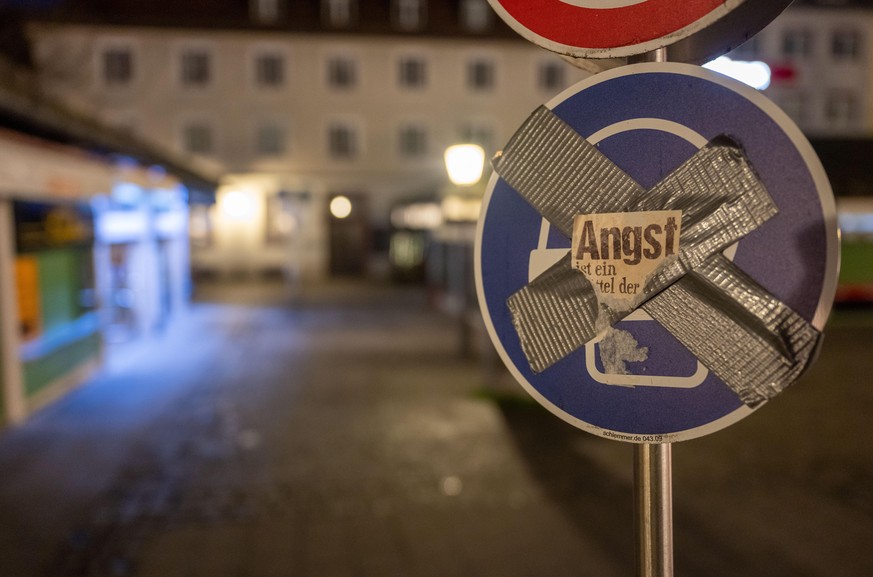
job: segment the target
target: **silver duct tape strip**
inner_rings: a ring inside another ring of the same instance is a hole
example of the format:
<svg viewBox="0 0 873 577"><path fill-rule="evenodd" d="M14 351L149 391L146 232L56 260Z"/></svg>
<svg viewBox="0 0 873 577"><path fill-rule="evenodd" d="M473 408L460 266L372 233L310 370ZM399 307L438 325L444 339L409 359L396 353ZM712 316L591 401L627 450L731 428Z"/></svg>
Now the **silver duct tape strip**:
<svg viewBox="0 0 873 577"><path fill-rule="evenodd" d="M719 137L702 149L650 191L639 197L633 208L640 210L684 210L679 255L656 270L648 280L640 301L624 311L599 305L592 286L582 273L571 269L569 255L512 296L507 301L522 348L533 370L540 372L582 346L604 329L625 317L644 300L657 293L706 259L754 230L777 212L777 208L736 144L726 137ZM585 204L599 208L598 198L584 198ZM690 226L685 226L685 212L689 215ZM587 187L587 194L597 194L592 187Z"/></svg>
<svg viewBox="0 0 873 577"><path fill-rule="evenodd" d="M576 213L679 209L683 211L680 257L655 273L647 285L646 294L652 298L641 306L727 384L748 405L754 406L775 396L801 375L820 340L820 332L721 255L715 253L749 233L776 214L777 209L737 144L726 137L717 138L646 194L615 165L544 107L534 114L494 162L495 170L554 226L569 238ZM600 306L588 279L570 268L569 255L507 300L524 352L533 370L539 373L585 344L599 332L625 315Z"/></svg>
<svg viewBox="0 0 873 577"><path fill-rule="evenodd" d="M572 236L573 220L576 214L588 214L596 212L623 212L644 190L641 186L547 108L540 106L515 134L502 152L491 161L495 171L520 194L553 226L568 238Z"/></svg>
<svg viewBox="0 0 873 577"><path fill-rule="evenodd" d="M568 254L529 284L509 297L507 302L523 351L529 362L533 371L539 373L582 346L597 334L598 300L588 279L570 266L571 258Z"/></svg>
<svg viewBox="0 0 873 577"><path fill-rule="evenodd" d="M821 335L812 325L772 295L730 261L721 255L716 255L644 304L642 308L661 324L737 394L746 405L754 406L777 395L801 375L814 352Z"/></svg>
<svg viewBox="0 0 873 577"><path fill-rule="evenodd" d="M683 230L680 236L680 252L677 258L667 261L650 275L643 290L644 300L659 292L696 267L702 265L709 257L733 244L758 228L761 215L750 213L747 206L738 200L721 206L713 213L687 231Z"/></svg>
<svg viewBox="0 0 873 577"><path fill-rule="evenodd" d="M778 212L769 194L748 161L738 143L726 135L721 135L712 140L678 168L624 210L642 211L665 210L682 210L682 231L692 227L707 217L725 203L741 199L744 205L748 207L751 216L761 218L759 225Z"/></svg>
<svg viewBox="0 0 873 577"><path fill-rule="evenodd" d="M712 255L726 248L752 232L778 213L777 206L735 142L724 136L715 139L650 191L634 210L683 210L679 257L665 262L648 280L642 294L647 298L657 293L683 275L704 262ZM653 200L664 204L652 204Z"/></svg>

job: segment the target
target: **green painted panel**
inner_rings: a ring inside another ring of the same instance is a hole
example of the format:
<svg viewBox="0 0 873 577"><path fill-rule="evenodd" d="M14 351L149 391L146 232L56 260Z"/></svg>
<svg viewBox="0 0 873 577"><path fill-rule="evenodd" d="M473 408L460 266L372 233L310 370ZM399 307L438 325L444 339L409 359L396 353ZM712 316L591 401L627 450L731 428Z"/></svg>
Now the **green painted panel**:
<svg viewBox="0 0 873 577"><path fill-rule="evenodd" d="M849 242L843 241L841 249L841 261L840 284L846 284L873 283L873 243L869 242Z"/></svg>
<svg viewBox="0 0 873 577"><path fill-rule="evenodd" d="M95 333L87 337L60 348L45 356L31 362L24 363L23 368L26 396L30 397L61 377L88 361L95 358L99 354L101 345L101 338L99 333Z"/></svg>
<svg viewBox="0 0 873 577"><path fill-rule="evenodd" d="M38 261L40 285L40 296L43 327L43 331L47 332L77 318L79 314L78 296L79 286L79 269L80 262L76 249L57 249L38 253Z"/></svg>

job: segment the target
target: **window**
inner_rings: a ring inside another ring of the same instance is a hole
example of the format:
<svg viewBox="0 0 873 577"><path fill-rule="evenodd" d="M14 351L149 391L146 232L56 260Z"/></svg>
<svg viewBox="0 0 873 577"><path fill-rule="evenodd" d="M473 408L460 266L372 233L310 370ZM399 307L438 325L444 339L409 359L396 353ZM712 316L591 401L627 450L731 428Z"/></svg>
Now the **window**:
<svg viewBox="0 0 873 577"><path fill-rule="evenodd" d="M254 21L262 23L271 23L275 22L280 18L282 11L281 0L251 0L250 7L250 11L251 17Z"/></svg>
<svg viewBox="0 0 873 577"><path fill-rule="evenodd" d="M102 64L102 75L106 84L110 86L124 86L130 84L133 78L133 56L130 48L114 47L108 49L103 53Z"/></svg>
<svg viewBox="0 0 873 577"><path fill-rule="evenodd" d="M423 27L426 19L426 7L425 0L394 0L393 5L393 9L394 23L399 29L408 31L417 30Z"/></svg>
<svg viewBox="0 0 873 577"><path fill-rule="evenodd" d="M470 89L477 91L487 91L493 89L495 84L495 64L490 60L481 58L470 61L467 68L467 84Z"/></svg>
<svg viewBox="0 0 873 577"><path fill-rule="evenodd" d="M202 87L207 85L211 81L210 66L210 55L205 50L199 49L188 49L181 54L181 81L184 86L195 87Z"/></svg>
<svg viewBox="0 0 873 577"><path fill-rule="evenodd" d="M398 64L398 75L399 85L404 88L420 88L426 86L427 76L426 78L427 70L425 59L418 57L402 57Z"/></svg>
<svg viewBox="0 0 873 577"><path fill-rule="evenodd" d="M407 124L400 128L398 136L399 153L402 158L420 158L427 154L427 131L423 126L416 124Z"/></svg>
<svg viewBox="0 0 873 577"><path fill-rule="evenodd" d="M853 93L846 91L836 91L829 94L826 102L825 115L826 119L831 126L838 127L850 127L859 120L858 100Z"/></svg>
<svg viewBox="0 0 873 577"><path fill-rule="evenodd" d="M299 228L299 220L300 204L304 202L301 193L293 193L286 191L281 191L275 194L267 196L266 211L267 216L266 229L266 243L271 244L283 244L293 237Z"/></svg>
<svg viewBox="0 0 873 577"><path fill-rule="evenodd" d="M328 62L328 68L327 72L328 78L328 84L331 88L342 89L349 89L354 87L357 82L357 74L355 61L349 58L343 57L332 57Z"/></svg>
<svg viewBox="0 0 873 577"><path fill-rule="evenodd" d="M257 129L255 146L258 156L279 156L285 153L286 147L286 141L285 132L282 127L274 123L260 125Z"/></svg>
<svg viewBox="0 0 873 577"><path fill-rule="evenodd" d="M566 68L559 62L550 61L541 63L538 70L538 85L542 90L550 92L556 92L562 90L566 85Z"/></svg>
<svg viewBox="0 0 873 577"><path fill-rule="evenodd" d="M188 153L205 155L214 153L214 146L212 129L208 124L201 122L197 122L186 125L183 131L183 147Z"/></svg>
<svg viewBox="0 0 873 577"><path fill-rule="evenodd" d="M335 159L354 159L358 154L358 139L357 132L354 127L347 123L341 122L335 122L330 125L328 129L328 151L330 156Z"/></svg>
<svg viewBox="0 0 873 577"><path fill-rule="evenodd" d="M212 245L213 237L213 230L210 212L211 206L209 205L197 203L191 203L189 207L189 223L188 230L192 248L207 248Z"/></svg>
<svg viewBox="0 0 873 577"><path fill-rule="evenodd" d="M255 57L255 80L258 87L267 88L276 88L280 87L284 84L285 70L285 61L281 54L261 54Z"/></svg>
<svg viewBox="0 0 873 577"><path fill-rule="evenodd" d="M491 9L485 0L462 0L461 7L461 23L464 28L471 31L482 31L488 29L491 23Z"/></svg>
<svg viewBox="0 0 873 577"><path fill-rule="evenodd" d="M808 122L809 107L807 95L803 92L795 91L784 95L779 99L779 103L784 112L794 121L802 127Z"/></svg>
<svg viewBox="0 0 873 577"><path fill-rule="evenodd" d="M831 53L834 59L839 60L856 60L860 55L860 51L861 37L859 31L855 29L838 29L832 34L831 41Z"/></svg>
<svg viewBox="0 0 873 577"><path fill-rule="evenodd" d="M462 125L459 131L459 142L479 144L488 154L494 150L495 138L493 129L489 124L479 121L469 121Z"/></svg>
<svg viewBox="0 0 873 577"><path fill-rule="evenodd" d="M322 17L324 22L330 26L340 28L350 26L356 19L357 11L357 7L354 0L322 0Z"/></svg>
<svg viewBox="0 0 873 577"><path fill-rule="evenodd" d="M807 29L789 29L784 32L782 39L782 54L786 57L808 57L812 54L813 42L812 32Z"/></svg>

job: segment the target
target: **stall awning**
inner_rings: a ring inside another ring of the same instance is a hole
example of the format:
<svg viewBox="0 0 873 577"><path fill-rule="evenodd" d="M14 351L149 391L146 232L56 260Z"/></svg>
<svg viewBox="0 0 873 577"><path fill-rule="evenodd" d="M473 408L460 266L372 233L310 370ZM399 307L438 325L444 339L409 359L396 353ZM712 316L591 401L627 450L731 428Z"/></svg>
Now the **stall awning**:
<svg viewBox="0 0 873 577"><path fill-rule="evenodd" d="M176 178L188 189L190 203L213 203L220 174L210 174L175 152L161 149L152 143L146 142L130 134L110 127L95 118L67 108L60 102L42 92L36 79L31 73L0 58L0 127L78 149L116 164L133 161L143 167L160 167L168 174Z"/></svg>

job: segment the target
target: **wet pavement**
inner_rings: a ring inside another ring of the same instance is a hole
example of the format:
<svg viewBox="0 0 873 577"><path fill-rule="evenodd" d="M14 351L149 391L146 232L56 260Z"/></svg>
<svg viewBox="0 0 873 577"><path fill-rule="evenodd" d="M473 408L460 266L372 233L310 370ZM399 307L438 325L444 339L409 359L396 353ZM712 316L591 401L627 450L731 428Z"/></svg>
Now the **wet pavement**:
<svg viewBox="0 0 873 577"><path fill-rule="evenodd" d="M506 375L487 383L479 361L458 356L458 326L429 307L417 289L339 283L293 294L275 285L202 290L200 302L162 338L111 350L107 368L95 379L0 438L0 575L5 576L472 576L628 576L633 574L631 447L579 432L525 399ZM830 332L821 361L798 385L754 415L725 431L674 447L677 576L873 576L873 418L873 357L868 353L873 324L862 315L841 317Z"/></svg>

